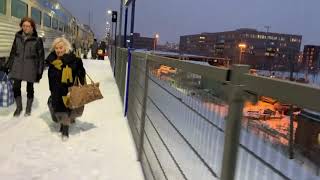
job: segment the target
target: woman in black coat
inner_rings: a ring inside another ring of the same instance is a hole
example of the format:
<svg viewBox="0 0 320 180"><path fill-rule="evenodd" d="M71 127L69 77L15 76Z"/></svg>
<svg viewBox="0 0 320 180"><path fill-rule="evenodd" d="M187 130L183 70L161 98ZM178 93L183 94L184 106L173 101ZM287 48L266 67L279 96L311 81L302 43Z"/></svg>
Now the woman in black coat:
<svg viewBox="0 0 320 180"><path fill-rule="evenodd" d="M57 119L61 124L60 132L62 133L62 138L67 138L69 134L69 127L71 120L75 117L72 117L72 110L66 107L66 97L68 92L68 88L74 85L76 78L80 78L79 79L82 85L85 81L85 77L86 73L81 59L77 57L72 53L72 49L69 41L62 37L54 40L52 47L52 51L48 57L47 56L46 62L49 66L48 73L49 82L49 86L51 94L52 102L52 106L54 114Z"/></svg>
<svg viewBox="0 0 320 180"><path fill-rule="evenodd" d="M32 104L34 97L34 88L33 86L34 82L39 82L42 76L44 65L44 49L42 40L37 34L35 22L30 18L27 17L22 19L20 24L21 30L16 33L15 37L10 54L9 59L5 66L5 70L8 74L10 78L14 80L13 86L13 90L16 104L17 107L14 113L14 116L19 116L22 111L21 85L22 80L27 82L27 104L25 114L25 116L29 116L31 114Z"/></svg>

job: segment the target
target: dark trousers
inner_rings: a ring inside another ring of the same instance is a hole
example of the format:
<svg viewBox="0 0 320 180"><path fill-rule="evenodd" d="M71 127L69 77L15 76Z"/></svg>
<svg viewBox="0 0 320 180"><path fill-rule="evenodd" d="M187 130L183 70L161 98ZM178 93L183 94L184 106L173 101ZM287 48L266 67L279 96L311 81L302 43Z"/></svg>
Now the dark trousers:
<svg viewBox="0 0 320 180"><path fill-rule="evenodd" d="M23 81L19 80L14 80L13 87L14 96L15 98L21 96L21 82ZM33 98L34 96L34 89L33 84L35 84L31 82L27 82L27 89L26 87L27 94L27 98Z"/></svg>

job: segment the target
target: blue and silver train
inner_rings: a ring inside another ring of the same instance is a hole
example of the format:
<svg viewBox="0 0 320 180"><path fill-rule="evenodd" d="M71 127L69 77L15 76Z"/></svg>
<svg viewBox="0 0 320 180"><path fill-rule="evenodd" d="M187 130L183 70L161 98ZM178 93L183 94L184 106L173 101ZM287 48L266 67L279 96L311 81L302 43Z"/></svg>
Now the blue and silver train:
<svg viewBox="0 0 320 180"><path fill-rule="evenodd" d="M0 0L0 58L7 58L10 52L15 33L19 30L19 23L22 18L27 16L33 18L37 25L37 29L39 36L43 38L44 44L46 52L50 49L51 44L56 37L60 36L64 36L72 42L72 43L80 45L80 48L88 48L93 43L94 35L92 31L89 26L80 24L74 16L67 10L56 0Z"/></svg>

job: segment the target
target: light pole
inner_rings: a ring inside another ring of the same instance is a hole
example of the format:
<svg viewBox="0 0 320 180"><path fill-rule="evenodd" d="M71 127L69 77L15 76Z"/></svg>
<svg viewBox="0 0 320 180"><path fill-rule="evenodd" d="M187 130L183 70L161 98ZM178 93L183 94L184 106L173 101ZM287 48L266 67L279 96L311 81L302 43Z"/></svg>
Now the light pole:
<svg viewBox="0 0 320 180"><path fill-rule="evenodd" d="M126 48L127 48L127 30L128 16L128 7L126 4L125 9L125 19L124 30L124 34L123 47Z"/></svg>
<svg viewBox="0 0 320 180"><path fill-rule="evenodd" d="M110 29L111 28L111 33L109 29L109 37L108 41L109 39L108 43L109 47L112 43L113 31L113 22L111 22L111 26L110 27L110 23L108 21L108 17L112 15L112 10L108 10L107 13L107 26L109 24Z"/></svg>
<svg viewBox="0 0 320 180"><path fill-rule="evenodd" d="M131 12L131 22L130 37L131 37L130 40L130 48L133 48L134 46L134 39L133 34L134 36L134 31L135 15L135 4L136 0L132 0L131 2L132 6L131 9L132 7Z"/></svg>
<svg viewBox="0 0 320 180"><path fill-rule="evenodd" d="M120 8L119 12L120 16L119 19L119 31L118 35L119 33L118 37L119 35L118 40L118 45L121 49L122 45L121 39L122 33L121 35L122 29L122 20L123 10L123 6L124 0L120 0Z"/></svg>
<svg viewBox="0 0 320 180"><path fill-rule="evenodd" d="M239 59L239 64L241 64L242 54L244 51L243 50L248 46L246 44L242 43L241 43L237 46L240 48Z"/></svg>
<svg viewBox="0 0 320 180"><path fill-rule="evenodd" d="M106 41L108 42L105 42L109 45L110 44L111 32L111 26L109 22L107 20L106 25Z"/></svg>
<svg viewBox="0 0 320 180"><path fill-rule="evenodd" d="M155 54L156 46L158 41L159 35L157 32L155 35L154 41L154 45L153 50Z"/></svg>

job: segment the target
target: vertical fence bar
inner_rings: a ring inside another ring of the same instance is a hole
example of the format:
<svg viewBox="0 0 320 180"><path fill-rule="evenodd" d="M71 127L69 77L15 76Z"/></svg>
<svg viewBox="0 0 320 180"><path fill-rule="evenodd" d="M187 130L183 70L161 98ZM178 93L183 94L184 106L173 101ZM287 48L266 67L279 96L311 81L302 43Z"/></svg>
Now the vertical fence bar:
<svg viewBox="0 0 320 180"><path fill-rule="evenodd" d="M117 61L118 55L117 56L118 50L118 49L115 45L114 49L114 53L115 51L114 56L114 77L116 77L116 75L117 67L116 67L118 63Z"/></svg>
<svg viewBox="0 0 320 180"><path fill-rule="evenodd" d="M119 48L117 48L117 52L116 55L117 53L116 60L116 80L119 91L120 91L119 86L120 88L119 81L120 70L119 66L121 65L121 49Z"/></svg>
<svg viewBox="0 0 320 180"><path fill-rule="evenodd" d="M140 137L138 153L138 161L141 161L142 154L143 150L144 134L145 127L146 109L147 100L148 92L148 75L149 71L148 70L149 66L149 62L146 54L145 62L146 60L145 71L145 75L144 79L145 83L142 106L141 120Z"/></svg>
<svg viewBox="0 0 320 180"><path fill-rule="evenodd" d="M121 94L122 102L124 103L125 87L126 71L128 56L128 50L126 49L122 49L122 54L123 52L122 58L121 69L120 84Z"/></svg>
<svg viewBox="0 0 320 180"><path fill-rule="evenodd" d="M291 104L290 109L290 125L289 129L290 127L289 132L290 130L289 135L289 159L293 159L294 157L294 136L293 138L294 134L294 124L293 120L294 121L293 107Z"/></svg>
<svg viewBox="0 0 320 180"><path fill-rule="evenodd" d="M125 62L125 53L123 49L121 49L121 61L120 66L119 81L119 86L121 99L123 100L123 87L122 82L123 84L122 79L123 75L124 77L123 70L123 65Z"/></svg>
<svg viewBox="0 0 320 180"><path fill-rule="evenodd" d="M117 51L116 53L116 47L113 46L113 57L114 67L113 65L114 76L115 78L116 64L116 55Z"/></svg>
<svg viewBox="0 0 320 180"><path fill-rule="evenodd" d="M233 180L235 176L238 149L239 145L242 114L244 104L244 100L243 93L241 86L241 81L244 73L247 73L249 69L248 66L242 65L234 65L232 67L231 82L232 90L229 96L230 97L229 102L229 109L228 116L226 124L225 132L224 147L222 167L221 176L221 180Z"/></svg>
<svg viewBox="0 0 320 180"><path fill-rule="evenodd" d="M128 51L128 57L127 70L126 83L125 88L126 86L125 95L125 107L124 116L127 116L128 109L129 93L130 88L129 87L130 83L130 79L131 65L132 56L131 51L133 50L129 48Z"/></svg>

